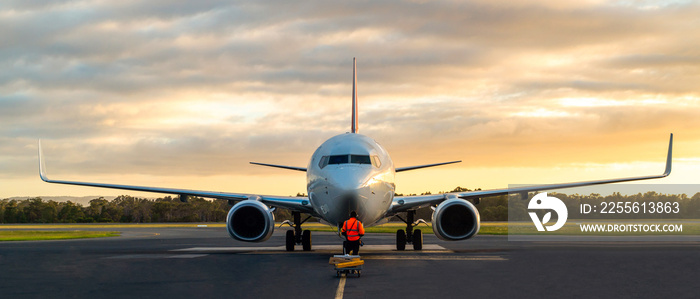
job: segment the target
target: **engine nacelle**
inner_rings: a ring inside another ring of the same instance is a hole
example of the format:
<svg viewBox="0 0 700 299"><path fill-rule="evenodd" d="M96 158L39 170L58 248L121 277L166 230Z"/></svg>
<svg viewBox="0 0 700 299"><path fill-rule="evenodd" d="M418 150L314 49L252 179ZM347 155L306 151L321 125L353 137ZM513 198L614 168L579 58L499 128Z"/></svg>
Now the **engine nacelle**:
<svg viewBox="0 0 700 299"><path fill-rule="evenodd" d="M274 215L271 210L264 204L256 200L243 200L232 207L229 212L227 218L227 230L231 237L237 240L251 242L260 242L268 240L274 232Z"/></svg>
<svg viewBox="0 0 700 299"><path fill-rule="evenodd" d="M432 218L433 230L436 236L443 240L450 240L450 241L466 239L471 237L477 234L480 228L480 216L478 211L473 204L463 199L457 198L453 198L444 201L435 209Z"/></svg>

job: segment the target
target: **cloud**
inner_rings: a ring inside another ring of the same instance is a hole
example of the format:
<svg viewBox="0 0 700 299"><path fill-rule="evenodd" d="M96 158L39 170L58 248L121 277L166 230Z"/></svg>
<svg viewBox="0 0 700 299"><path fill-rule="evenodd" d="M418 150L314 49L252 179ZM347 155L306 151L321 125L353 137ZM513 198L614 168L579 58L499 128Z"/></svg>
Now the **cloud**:
<svg viewBox="0 0 700 299"><path fill-rule="evenodd" d="M630 158L624 151L635 152L634 160L656 160L655 145L672 131L691 140L699 140L695 113L699 109L700 39L697 29L698 3L679 1L562 2L558 1L335 1L37 1L6 1L0 8L0 50L0 178L35 177L35 140L42 137L51 166L66 175L128 173L158 176L178 176L183 173L205 176L267 172L245 166L250 160L305 166L312 151L328 137L348 131L352 57L358 57L361 130L387 147L400 165L428 163L448 159L470 158L466 167L555 165L561 163L613 162Z"/></svg>

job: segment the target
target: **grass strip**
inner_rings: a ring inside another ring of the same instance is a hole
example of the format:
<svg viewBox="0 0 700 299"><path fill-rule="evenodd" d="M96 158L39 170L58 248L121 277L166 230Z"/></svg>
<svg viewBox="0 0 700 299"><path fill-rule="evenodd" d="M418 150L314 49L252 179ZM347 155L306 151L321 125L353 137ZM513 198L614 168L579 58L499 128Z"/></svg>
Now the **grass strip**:
<svg viewBox="0 0 700 299"><path fill-rule="evenodd" d="M135 228L139 227L146 228L195 228L199 225L205 225L208 227L225 227L226 223L207 223L205 224L199 223L147 223L116 223L112 224L14 224L0 225L0 230L7 229L73 229L96 228Z"/></svg>
<svg viewBox="0 0 700 299"><path fill-rule="evenodd" d="M15 229L78 229L101 228L134 228L138 227L145 228L195 228L205 225L209 228L223 228L227 225L224 223L157 223L153 224L149 223L145 224L141 223L116 223L112 224L20 224L0 225L0 235L4 230ZM508 222L498 221L481 222L479 233L481 235L508 235ZM578 230L578 222L584 222L577 220L570 220L563 228L555 232L549 232L546 234L558 234L565 235L569 234L578 235L638 235L640 234L620 233L583 233ZM405 224L401 223L393 222L371 227L366 227L366 233L388 233L395 234L398 229L405 229ZM695 220L683 222L683 232L673 233L675 235L695 235L700 234L700 224ZM510 224L514 234L533 234L534 225L530 222L519 222ZM312 231L331 232L336 232L335 228L327 225L315 222L303 223L303 229L307 229ZM433 234L432 225L421 224L414 229L419 229L425 234ZM591 221L591 223L600 223L605 224L616 222L610 221ZM276 229L281 223L275 223ZM661 232L651 234L666 234ZM288 227L284 225L283 229ZM650 233L644 233L645 236Z"/></svg>
<svg viewBox="0 0 700 299"><path fill-rule="evenodd" d="M87 238L91 238L110 237L119 236L121 232L116 232L112 231L108 232L100 231L29 231L25 230L17 231L10 231L0 230L0 241L27 241L50 240L80 239Z"/></svg>
<svg viewBox="0 0 700 299"><path fill-rule="evenodd" d="M225 227L226 223L162 223L154 224L132 223L116 223L114 224L20 224L0 225L0 232L6 229L68 229L109 228L133 228L137 227L148 228L196 228L201 225L205 225L208 227ZM508 231L507 222L482 222L479 234L507 235ZM405 224L399 223L387 223L385 224L366 228L366 233L395 233L399 229L405 229ZM327 225L319 223L305 223L302 228L314 231L331 232L335 232L336 229ZM424 234L432 234L433 232L431 225L420 224L416 229L421 229ZM278 223L274 226L278 227L281 223Z"/></svg>

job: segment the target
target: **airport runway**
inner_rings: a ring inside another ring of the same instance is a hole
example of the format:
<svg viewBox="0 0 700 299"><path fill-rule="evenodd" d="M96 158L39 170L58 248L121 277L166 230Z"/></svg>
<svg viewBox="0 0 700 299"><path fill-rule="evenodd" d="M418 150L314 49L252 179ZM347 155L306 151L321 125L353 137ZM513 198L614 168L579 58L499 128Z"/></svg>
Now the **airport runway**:
<svg viewBox="0 0 700 299"><path fill-rule="evenodd" d="M434 235L425 235L426 251L393 251L394 236L390 234L367 235L361 253L366 263L361 277L337 278L328 260L331 255L340 253L340 239L332 233L313 232L314 251L289 253L283 250L284 230L277 230L269 241L262 243L242 243L229 238L224 228L132 228L104 229L123 231L123 237L83 240L0 243L0 297L5 298L252 298L429 298L559 298L564 297L587 298L699 298L698 280L700 275L700 242L657 243L639 242L613 243L508 242L506 236L478 236L471 240L456 242L439 241Z"/></svg>

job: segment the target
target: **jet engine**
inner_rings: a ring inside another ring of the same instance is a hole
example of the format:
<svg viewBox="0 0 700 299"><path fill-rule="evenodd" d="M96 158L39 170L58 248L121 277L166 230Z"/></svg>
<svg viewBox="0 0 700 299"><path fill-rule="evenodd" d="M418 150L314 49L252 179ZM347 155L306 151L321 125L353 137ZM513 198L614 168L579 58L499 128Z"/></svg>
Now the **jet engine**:
<svg viewBox="0 0 700 299"><path fill-rule="evenodd" d="M243 200L232 207L229 212L227 218L227 230L231 237L237 240L251 242L260 242L268 240L274 232L274 216L272 210L262 203L256 200Z"/></svg>
<svg viewBox="0 0 700 299"><path fill-rule="evenodd" d="M453 198L444 201L435 208L432 219L434 233L441 239L450 241L466 239L472 237L478 233L480 226L480 216L478 211L473 204L463 199L457 198Z"/></svg>

